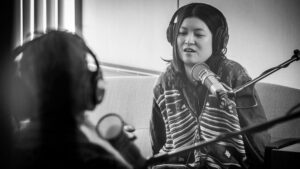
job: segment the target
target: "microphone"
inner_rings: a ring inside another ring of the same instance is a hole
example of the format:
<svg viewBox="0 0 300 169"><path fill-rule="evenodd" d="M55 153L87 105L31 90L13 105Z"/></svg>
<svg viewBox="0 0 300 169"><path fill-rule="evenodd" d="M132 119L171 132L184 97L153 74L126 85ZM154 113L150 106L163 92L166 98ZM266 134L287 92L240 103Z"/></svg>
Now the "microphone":
<svg viewBox="0 0 300 169"><path fill-rule="evenodd" d="M96 131L98 135L106 140L117 150L118 150L125 160L135 169L141 169L146 168L146 159L143 157L138 148L133 142L134 137L130 138L128 134L124 131L124 125L127 125L126 124L121 117L117 114L113 113L109 113L102 117L98 122L96 127Z"/></svg>
<svg viewBox="0 0 300 169"><path fill-rule="evenodd" d="M228 98L228 92L224 87L218 80L216 75L210 70L208 65L204 63L193 65L191 73L193 80L198 81L199 81L208 88L211 93L215 96L221 100L221 104L225 106L228 106L235 107L236 105L233 101Z"/></svg>

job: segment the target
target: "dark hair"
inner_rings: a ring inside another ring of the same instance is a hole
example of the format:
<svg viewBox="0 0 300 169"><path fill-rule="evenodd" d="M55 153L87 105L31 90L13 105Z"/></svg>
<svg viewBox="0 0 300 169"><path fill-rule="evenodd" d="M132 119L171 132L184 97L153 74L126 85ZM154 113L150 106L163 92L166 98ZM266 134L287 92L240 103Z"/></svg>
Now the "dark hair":
<svg viewBox="0 0 300 169"><path fill-rule="evenodd" d="M229 36L228 33L228 28L226 19L220 10L210 5L203 3L191 3L180 8L175 12L170 22L170 24L167 30L167 38L173 47L173 58L172 65L176 72L184 73L183 62L179 59L178 49L176 41L180 27L185 18L192 17L196 17L202 20L206 23L212 34L213 38L213 51L212 56L207 61L210 67L210 61L215 59L215 57L225 57L227 49L227 44Z"/></svg>
<svg viewBox="0 0 300 169"><path fill-rule="evenodd" d="M56 31L52 30L23 45L22 48L23 56L19 63L19 69L18 69L22 79L28 80L35 85L38 97L46 101L48 99L55 99L51 101L57 101L57 98L50 98L56 93L67 98L68 94L62 95L70 91L70 97L64 100L71 100L72 104L78 106L74 109L87 109L88 104L80 100L85 100L88 102L93 102L93 96L96 92L95 87L98 79L103 79L101 70L98 61L94 57L96 69L94 73L88 69L88 64L86 59L86 55L91 52L82 38L74 34L64 31ZM22 77L26 75L26 79ZM62 93L57 92L61 90ZM78 95L82 97L78 98ZM66 87L66 89L62 88Z"/></svg>
<svg viewBox="0 0 300 169"><path fill-rule="evenodd" d="M54 162L49 168L56 166L61 162L68 168L68 165L79 162L78 146L76 142L77 136L77 121L76 117L89 107L96 92L93 87L97 85L96 79L102 79L102 72L99 66L96 58L94 58L97 69L93 71L89 67L87 59L87 55L91 52L86 45L82 38L70 32L54 30L40 36L35 39L24 44L16 53L24 54L19 62L19 66L17 70L20 73L19 78L34 92L34 98L37 98L37 111L33 116L40 124L38 131L38 137L41 144L39 148L41 153L38 165L42 164L46 161L50 159Z"/></svg>

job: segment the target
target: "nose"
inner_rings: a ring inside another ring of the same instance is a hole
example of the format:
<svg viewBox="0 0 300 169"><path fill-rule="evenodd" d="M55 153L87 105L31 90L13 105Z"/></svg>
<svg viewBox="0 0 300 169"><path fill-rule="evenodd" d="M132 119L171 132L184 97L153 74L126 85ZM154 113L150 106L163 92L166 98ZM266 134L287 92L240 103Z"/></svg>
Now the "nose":
<svg viewBox="0 0 300 169"><path fill-rule="evenodd" d="M185 40L185 44L190 45L196 44L195 43L195 38L193 34L191 33L190 33L186 36Z"/></svg>

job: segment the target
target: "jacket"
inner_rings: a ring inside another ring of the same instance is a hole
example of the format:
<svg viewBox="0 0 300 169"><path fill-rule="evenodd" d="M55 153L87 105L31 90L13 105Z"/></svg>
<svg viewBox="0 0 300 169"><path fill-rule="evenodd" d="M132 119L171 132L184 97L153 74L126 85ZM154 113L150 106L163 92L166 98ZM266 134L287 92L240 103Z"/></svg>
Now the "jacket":
<svg viewBox="0 0 300 169"><path fill-rule="evenodd" d="M237 104L235 108L229 108L221 104L220 100L214 96L201 84L195 87L191 83L186 80L182 86L178 88L176 77L170 65L163 74L161 74L154 88L154 94L153 109L150 124L150 129L153 154L168 152L179 148L201 142L203 143L215 138L221 134L239 131L246 127L265 122L267 119L256 92L253 86L248 87L235 95L237 96L231 99ZM236 167L239 168L248 168L254 166L256 168L263 165L264 146L269 142L269 136L267 132L241 135L221 141L217 143L200 148L191 153L180 155L171 162L178 163L193 163L193 165L204 165L213 168L218 166L224 168ZM220 61L217 74L221 82L233 89L238 87L251 80L245 69L241 65L234 61L225 58Z"/></svg>

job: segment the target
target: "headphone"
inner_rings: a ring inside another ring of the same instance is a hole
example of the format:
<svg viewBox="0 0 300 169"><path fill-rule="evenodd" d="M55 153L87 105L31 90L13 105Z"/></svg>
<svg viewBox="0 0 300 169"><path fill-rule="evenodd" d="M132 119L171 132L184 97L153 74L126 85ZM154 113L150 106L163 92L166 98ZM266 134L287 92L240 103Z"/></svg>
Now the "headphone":
<svg viewBox="0 0 300 169"><path fill-rule="evenodd" d="M102 70L101 70L99 62L97 59L95 54L85 45L85 46L87 50L88 54L90 54L95 62L96 66L96 71L88 71L92 74L91 78L92 76L90 83L91 81L92 87L91 97L92 105L90 106L94 107L99 104L103 101L103 99L105 92L105 88L102 86L98 86L98 82L99 78L101 81L103 78Z"/></svg>
<svg viewBox="0 0 300 169"><path fill-rule="evenodd" d="M175 30L177 22L178 21L177 18L179 14L180 13L184 11L184 9L186 9L188 7L193 5L194 4L196 3L193 3L185 6L180 7L173 15L170 22L168 27L167 30L166 35L167 33L167 39L170 44L173 45L174 40L175 40L174 38L175 34ZM175 21L176 18L176 23Z"/></svg>
<svg viewBox="0 0 300 169"><path fill-rule="evenodd" d="M228 42L229 36L228 32L228 28L226 20L223 14L217 9L207 4L201 3L193 3L186 5L179 8L173 15L171 19L168 27L166 32L168 41L173 47L174 43L176 34L176 30L175 30L178 23L178 16L182 14L187 8L194 6L200 5L204 6L209 6L219 12L218 17L220 17L220 19L218 19L222 22L222 26L217 29L215 33L213 41L213 45L214 51L221 52L225 54L226 52L226 47Z"/></svg>
<svg viewBox="0 0 300 169"><path fill-rule="evenodd" d="M66 33L74 37L80 41L82 41L83 47L86 51L87 52L84 57L88 57L87 56L89 53L92 57L96 66L96 70L94 71L87 69L88 77L91 77L88 83L91 83L91 90L87 91L84 91L84 95L88 95L83 98L89 98L88 104L87 102L85 106L88 109L92 109L98 104L102 102L105 92L105 91L104 87L98 86L98 79L102 80L103 78L102 72L99 63L96 56L84 42L84 41L79 35L65 32ZM22 45L17 47L12 51L12 56L15 63L16 61L15 70L15 74L16 78L21 80L22 83L22 77L22 73L18 64L22 59L17 57L24 52L29 47L34 43L38 43L39 40L48 34L54 32L64 32L62 31L49 31L46 35L42 35L32 40L27 42ZM88 64L87 67L88 69Z"/></svg>

